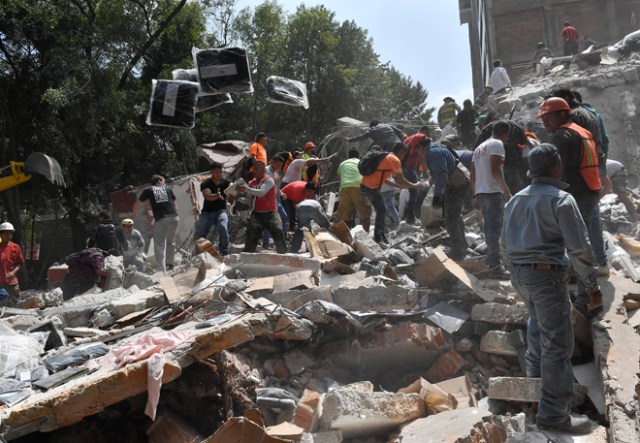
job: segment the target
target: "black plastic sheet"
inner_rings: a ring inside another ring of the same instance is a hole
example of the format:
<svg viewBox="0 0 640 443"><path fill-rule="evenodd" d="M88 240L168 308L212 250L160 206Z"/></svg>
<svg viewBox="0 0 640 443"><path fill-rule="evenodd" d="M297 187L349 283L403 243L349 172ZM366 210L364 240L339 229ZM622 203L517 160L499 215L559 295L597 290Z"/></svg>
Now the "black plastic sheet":
<svg viewBox="0 0 640 443"><path fill-rule="evenodd" d="M253 91L248 60L246 52L243 48L235 47L228 48L202 49L193 48L192 51L199 82L201 89L201 93L252 93Z"/></svg>
<svg viewBox="0 0 640 443"><path fill-rule="evenodd" d="M195 124L195 115L196 103L199 91L198 84L193 82L170 80L152 80L153 84L150 103L150 110L147 117L147 124L152 125L164 126L182 128L193 128Z"/></svg>

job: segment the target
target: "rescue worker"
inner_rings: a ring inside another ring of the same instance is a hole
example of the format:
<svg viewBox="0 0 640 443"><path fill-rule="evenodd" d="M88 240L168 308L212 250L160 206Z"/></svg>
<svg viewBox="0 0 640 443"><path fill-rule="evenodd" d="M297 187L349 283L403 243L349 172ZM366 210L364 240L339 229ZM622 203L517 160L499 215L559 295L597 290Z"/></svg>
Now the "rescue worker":
<svg viewBox="0 0 640 443"><path fill-rule="evenodd" d="M453 127L456 123L457 113L461 110L459 106L452 97L445 97L443 100L444 104L439 108L437 118L439 127L443 130L450 122Z"/></svg>

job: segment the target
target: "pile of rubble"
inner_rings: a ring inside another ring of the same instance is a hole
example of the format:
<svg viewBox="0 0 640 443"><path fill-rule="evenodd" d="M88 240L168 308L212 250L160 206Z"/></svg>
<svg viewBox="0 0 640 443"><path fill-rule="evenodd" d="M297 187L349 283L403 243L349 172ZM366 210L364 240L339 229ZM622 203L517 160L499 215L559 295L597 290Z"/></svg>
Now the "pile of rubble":
<svg viewBox="0 0 640 443"><path fill-rule="evenodd" d="M427 441L494 442L548 441L526 418L539 396L539 380L523 378L527 309L508 282L474 277L483 267L482 256L459 264L450 260L441 244L447 238L443 228L425 229L402 223L390 236L393 246L383 251L359 226L351 230L339 222L329 230L313 229L305 233L307 254L239 253L222 262L205 252L188 259L167 276L123 272L117 258L109 263L110 282L107 291L82 295L62 303L58 289L25 297L21 308L3 308L0 325L1 419L3 438L18 441L98 441L205 442L418 442ZM576 313L576 408L612 429L635 421L638 336L630 326L640 322L628 320L620 309L635 302L640 286L615 274L602 288L609 306L603 318L592 324ZM605 440L605 427L599 426L587 437L557 436L555 441L592 442ZM468 230L481 232L475 212L466 217ZM627 373L618 372L619 364L635 359L635 367ZM482 251L480 234L470 234L470 246ZM615 353L616 343L624 345L624 352ZM623 341L609 340L618 333Z"/></svg>

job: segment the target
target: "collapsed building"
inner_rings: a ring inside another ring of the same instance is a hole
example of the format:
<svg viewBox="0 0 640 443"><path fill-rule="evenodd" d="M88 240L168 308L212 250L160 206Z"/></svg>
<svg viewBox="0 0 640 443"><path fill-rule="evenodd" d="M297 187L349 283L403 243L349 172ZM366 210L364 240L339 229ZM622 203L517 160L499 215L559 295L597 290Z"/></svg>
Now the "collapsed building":
<svg viewBox="0 0 640 443"><path fill-rule="evenodd" d="M330 230L313 228L305 233L306 254L240 253L238 240L229 261L223 262L209 252L180 250L181 264L167 274L148 275L122 268L119 258L108 258L106 288L62 302L60 289L25 293L19 306L1 309L0 352L0 437L11 442L49 441L252 442L512 442L638 442L638 409L640 345L640 274L635 261L640 255L640 242L629 234L629 224L613 195L601 201L612 275L600 281L605 303L604 314L591 321L574 311L575 346L572 361L576 378L574 407L594 420L593 433L579 437L537 431L530 419L539 396L539 380L525 377L524 366L527 308L508 281L480 278L484 269L481 218L475 210L465 216L470 258L458 264L446 256L447 235L436 219L421 227L401 224L390 232L391 247L383 251L361 227L335 223ZM611 155L633 169L632 162L639 154L635 110L640 64L603 58L608 65L560 61L542 77L532 76L507 95L491 98L490 105L505 115L517 104L515 120L530 121L549 88L577 88L602 114L611 138ZM242 169L243 146L235 142L203 147L202 154L211 160L223 160L230 176ZM197 176L176 181L186 198L181 214L199 206ZM356 131L359 123L345 119L344 128L324 141L326 151L339 150L346 131ZM113 196L115 212L127 213L129 191ZM193 220L185 221L179 243L190 239ZM329 192L323 202L332 214L337 197ZM232 219L239 239L242 235L241 215Z"/></svg>

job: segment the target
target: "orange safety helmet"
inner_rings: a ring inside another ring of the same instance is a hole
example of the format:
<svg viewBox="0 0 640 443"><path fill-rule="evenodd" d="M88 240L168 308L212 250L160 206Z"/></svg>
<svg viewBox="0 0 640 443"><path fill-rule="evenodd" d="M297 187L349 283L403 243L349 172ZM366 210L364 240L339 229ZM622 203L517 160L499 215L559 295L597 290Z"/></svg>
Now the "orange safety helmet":
<svg viewBox="0 0 640 443"><path fill-rule="evenodd" d="M539 112L537 119L541 119L544 115L555 112L564 111L571 112L571 109L568 104L564 99L557 97L552 97L547 99L540 105Z"/></svg>
<svg viewBox="0 0 640 443"><path fill-rule="evenodd" d="M305 150L312 149L316 148L316 145L312 142L310 141L304 144L306 145L304 146Z"/></svg>

